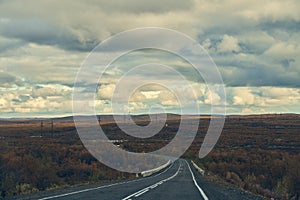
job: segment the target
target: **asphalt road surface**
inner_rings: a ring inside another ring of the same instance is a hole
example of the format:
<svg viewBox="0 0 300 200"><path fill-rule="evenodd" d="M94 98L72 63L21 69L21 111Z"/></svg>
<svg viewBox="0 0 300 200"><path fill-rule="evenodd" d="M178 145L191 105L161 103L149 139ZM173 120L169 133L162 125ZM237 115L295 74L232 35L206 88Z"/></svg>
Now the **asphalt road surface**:
<svg viewBox="0 0 300 200"><path fill-rule="evenodd" d="M30 199L49 200L47 199L60 200L80 200L84 199L93 200L106 200L117 199L121 200L140 199L150 200L154 199L157 200L161 199L166 200L180 200L197 199L201 200L214 199L261 199L259 198L240 191L229 191L219 188L214 185L208 184L202 180L198 172L185 160L180 159L161 172L152 176L129 181L96 186L74 188L70 191L65 191L63 190L59 192L55 191L50 194L41 194L37 197L31 196ZM22 200L27 198L18 198Z"/></svg>

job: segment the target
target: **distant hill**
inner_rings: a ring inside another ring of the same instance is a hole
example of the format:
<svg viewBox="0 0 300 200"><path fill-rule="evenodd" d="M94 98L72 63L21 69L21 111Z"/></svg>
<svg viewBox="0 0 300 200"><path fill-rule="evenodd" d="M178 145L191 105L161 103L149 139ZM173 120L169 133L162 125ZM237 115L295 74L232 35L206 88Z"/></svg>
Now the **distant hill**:
<svg viewBox="0 0 300 200"><path fill-rule="evenodd" d="M0 118L0 123L19 122L23 122L46 121L50 120L59 121L73 121L74 116L65 116L65 117L43 118L44 117L38 118ZM300 117L300 115L298 114L290 113L287 113L283 114L262 114L240 115L227 115L226 118L279 118L277 117L291 118ZM194 118L210 118L211 116L212 115L182 115L182 116L177 114L167 113L167 116L168 120L175 120L183 118L185 119ZM114 117L125 118L129 116L127 115L97 115L97 118L101 120L108 121L113 120ZM143 114L139 115L131 115L131 116L134 120L138 120L142 121L150 119L148 114ZM162 114L152 114L150 115L154 118L162 118ZM89 116L77 116L78 119L87 119L93 116L91 116L91 115ZM217 117L217 115L212 116Z"/></svg>

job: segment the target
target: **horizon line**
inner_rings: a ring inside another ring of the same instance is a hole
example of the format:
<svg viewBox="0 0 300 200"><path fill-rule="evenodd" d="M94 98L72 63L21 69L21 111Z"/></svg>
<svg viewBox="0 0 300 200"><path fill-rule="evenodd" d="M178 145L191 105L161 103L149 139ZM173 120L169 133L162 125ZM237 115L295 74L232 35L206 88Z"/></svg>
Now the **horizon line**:
<svg viewBox="0 0 300 200"><path fill-rule="evenodd" d="M29 116L11 117L0 117L0 120L7 119L57 119L75 117L73 116L80 117L86 117L97 116L95 117L104 116L137 116L156 115L160 115L165 114L169 115L188 116L223 116L227 117L230 116L253 116L272 115L300 115L300 113L293 113L289 112L283 113L277 113L273 112L275 113L251 113L243 114L231 113L223 115L221 114L211 114L207 113L199 114L187 114L167 113L150 113L132 114L132 113L128 115L124 114L111 114L113 113L102 114L90 115L92 114L72 115L63 115L49 116L43 115L45 116Z"/></svg>

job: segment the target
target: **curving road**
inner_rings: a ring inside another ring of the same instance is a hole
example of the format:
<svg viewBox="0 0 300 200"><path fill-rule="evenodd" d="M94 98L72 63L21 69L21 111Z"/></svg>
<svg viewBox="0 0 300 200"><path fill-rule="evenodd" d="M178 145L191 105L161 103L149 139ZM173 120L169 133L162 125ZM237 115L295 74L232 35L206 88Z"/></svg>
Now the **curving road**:
<svg viewBox="0 0 300 200"><path fill-rule="evenodd" d="M235 191L229 191L216 187L216 186L203 181L199 175L190 165L186 160L179 159L163 171L155 175L130 181L122 182L117 183L84 188L80 187L68 191L54 191L53 194L38 194L42 196L29 197L31 199L46 200L50 199L57 200L77 200L75 199L104 200L119 199L119 200L142 199L148 200L153 199L175 200L184 199L184 200L193 199L205 200L210 199L261 199L248 194ZM27 198L18 198L22 200Z"/></svg>

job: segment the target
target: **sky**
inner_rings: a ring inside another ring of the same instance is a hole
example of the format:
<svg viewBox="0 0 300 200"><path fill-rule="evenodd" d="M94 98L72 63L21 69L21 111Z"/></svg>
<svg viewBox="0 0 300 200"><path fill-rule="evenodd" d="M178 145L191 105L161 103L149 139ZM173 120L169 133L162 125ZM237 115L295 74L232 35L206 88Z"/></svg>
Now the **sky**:
<svg viewBox="0 0 300 200"><path fill-rule="evenodd" d="M144 51L134 52L115 61L110 67L98 85L95 104L97 114L112 114L111 103L118 78L136 63L161 61L175 68L189 78L191 87L195 88L195 97L190 98L200 106L200 114L209 113L212 98L218 103L226 102L226 114L288 113L300 113L300 1L296 0L255 0L251 1L225 0L193 0L177 1L167 0L163 1L119 0L114 1L104 0L89 0L85 1L73 0L60 1L56 0L26 0L0 0L0 117L27 117L72 115L72 96L75 77L81 65L92 50L101 42L123 31L145 27L159 27L171 29L181 32L197 41L209 54L217 66L223 79L226 93L226 97L208 90L204 82L193 80L194 71L190 64L172 54L160 51ZM166 111L178 113L180 109L178 99L171 91L188 95L183 84L178 84L171 90L155 84L142 86L131 95L125 112L138 113L147 113L153 105L164 106ZM135 77L142 79L148 74L142 73ZM172 76L166 76L162 79L174 80ZM189 102L181 106L189 107Z"/></svg>

